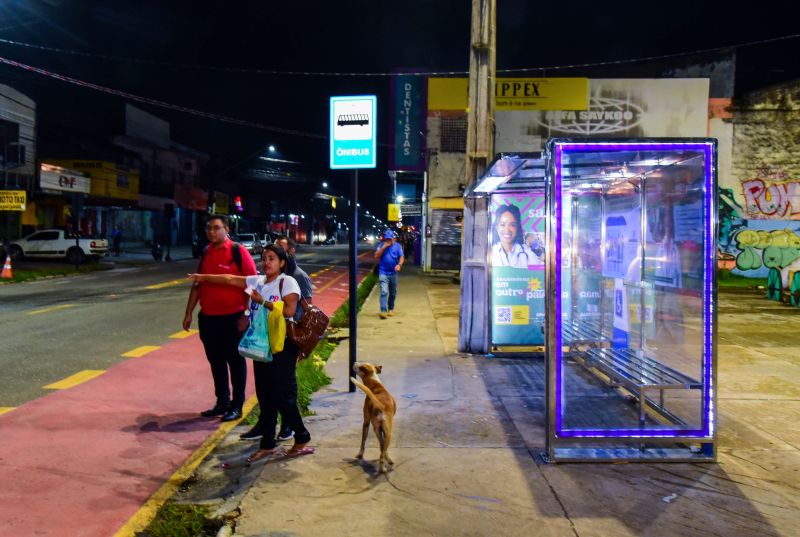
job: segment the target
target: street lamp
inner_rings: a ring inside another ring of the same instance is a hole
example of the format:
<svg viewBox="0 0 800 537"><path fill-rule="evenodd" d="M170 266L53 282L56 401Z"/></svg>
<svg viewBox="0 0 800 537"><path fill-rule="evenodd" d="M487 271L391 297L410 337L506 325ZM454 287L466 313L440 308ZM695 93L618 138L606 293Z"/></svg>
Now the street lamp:
<svg viewBox="0 0 800 537"><path fill-rule="evenodd" d="M328 187L328 183L327 182L323 182L322 185L323 188L327 188Z"/></svg>
<svg viewBox="0 0 800 537"><path fill-rule="evenodd" d="M269 145L268 149L270 153L272 153L276 152L276 147L273 145Z"/></svg>

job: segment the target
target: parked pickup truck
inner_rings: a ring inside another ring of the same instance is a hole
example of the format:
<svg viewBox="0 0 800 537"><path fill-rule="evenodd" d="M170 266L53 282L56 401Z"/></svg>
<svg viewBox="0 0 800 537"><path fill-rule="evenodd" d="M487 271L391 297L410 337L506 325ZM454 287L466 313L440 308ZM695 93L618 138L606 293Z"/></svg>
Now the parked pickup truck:
<svg viewBox="0 0 800 537"><path fill-rule="evenodd" d="M74 235L58 229L47 229L38 231L22 239L12 242L8 247L8 253L13 258L29 257L34 258L66 258L68 262L77 264L82 263L88 258L95 258L105 256L108 251L108 241L104 239L90 238L78 238L77 243Z"/></svg>

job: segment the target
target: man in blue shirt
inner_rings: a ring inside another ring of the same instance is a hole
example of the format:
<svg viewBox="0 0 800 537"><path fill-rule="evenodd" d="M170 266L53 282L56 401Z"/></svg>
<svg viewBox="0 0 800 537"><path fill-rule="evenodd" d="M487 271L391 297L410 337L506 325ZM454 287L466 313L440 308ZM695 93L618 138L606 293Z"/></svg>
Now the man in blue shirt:
<svg viewBox="0 0 800 537"><path fill-rule="evenodd" d="M383 235L383 239L381 244L374 254L375 259L379 260L380 308L380 318L385 319L389 316L393 316L395 302L397 291L397 274L401 269L404 262L403 248L396 241L396 234L391 230L387 230Z"/></svg>

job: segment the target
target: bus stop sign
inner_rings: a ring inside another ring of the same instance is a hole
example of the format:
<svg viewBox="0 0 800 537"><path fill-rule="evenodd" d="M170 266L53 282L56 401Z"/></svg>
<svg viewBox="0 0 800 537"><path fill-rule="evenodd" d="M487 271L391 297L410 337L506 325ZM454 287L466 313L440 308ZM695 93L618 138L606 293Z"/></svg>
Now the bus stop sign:
<svg viewBox="0 0 800 537"><path fill-rule="evenodd" d="M376 96L339 96L330 98L330 169L345 169L376 168L376 115L377 101Z"/></svg>

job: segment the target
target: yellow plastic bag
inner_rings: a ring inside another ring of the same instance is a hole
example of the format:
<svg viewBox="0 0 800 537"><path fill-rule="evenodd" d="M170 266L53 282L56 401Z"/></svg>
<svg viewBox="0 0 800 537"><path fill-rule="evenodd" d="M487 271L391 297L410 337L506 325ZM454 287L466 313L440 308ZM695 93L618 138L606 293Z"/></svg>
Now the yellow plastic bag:
<svg viewBox="0 0 800 537"><path fill-rule="evenodd" d="M274 354L283 351L286 334L286 323L283 315L284 301L277 301L273 303L273 309L269 312L267 320L268 333L271 351Z"/></svg>

